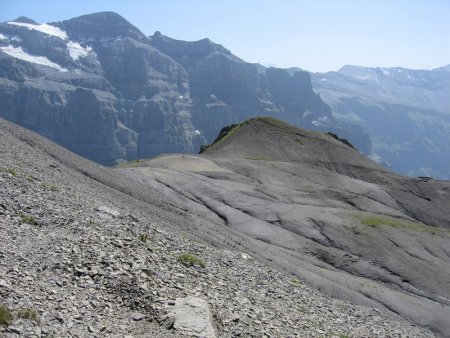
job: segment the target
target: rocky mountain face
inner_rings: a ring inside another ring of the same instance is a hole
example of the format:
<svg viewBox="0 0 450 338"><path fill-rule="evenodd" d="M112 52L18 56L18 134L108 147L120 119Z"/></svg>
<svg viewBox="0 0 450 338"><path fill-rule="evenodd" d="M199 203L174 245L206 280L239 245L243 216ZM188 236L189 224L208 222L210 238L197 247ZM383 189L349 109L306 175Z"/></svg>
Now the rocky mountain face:
<svg viewBox="0 0 450 338"><path fill-rule="evenodd" d="M372 157L398 172L414 176L428 176L450 180L450 72L448 66L430 70L414 70L402 68L371 68L352 66L345 66L337 72L320 73L312 74L313 88L332 109L334 116L341 120L359 124L370 136L373 152Z"/></svg>
<svg viewBox="0 0 450 338"><path fill-rule="evenodd" d="M362 152L369 154L371 149L370 141L362 129L357 126L336 119L332 116L330 108L312 90L310 73L297 69L289 69L269 68L244 62L222 46L214 43L207 39L195 42L178 41L157 33L150 37L151 43L155 48L168 55L182 65L189 74L192 101L193 123L203 131L209 143L214 139L222 127L256 116L271 116L281 119L295 125L314 130L325 130L337 133L342 137L350 139Z"/></svg>
<svg viewBox="0 0 450 338"><path fill-rule="evenodd" d="M194 150L194 139L198 136L191 122L188 104L181 98L188 89L188 78L183 68L169 57L149 45L147 37L117 14L108 12L89 15L58 23L39 25L24 19L0 24L1 40L0 66L1 72L1 116L31 129L86 157L104 164L112 164L117 161L150 156L165 151L189 152Z"/></svg>
<svg viewBox="0 0 450 338"><path fill-rule="evenodd" d="M111 12L103 12L49 24L39 24L27 18L21 18L0 24L0 116L33 130L85 157L107 165L126 160L151 157L164 152L197 152L201 144L211 142L223 126L254 116L266 115L281 118L294 124L314 129L331 131L349 140L365 153L370 153L370 140L358 125L338 121L333 117L329 108L312 90L309 74L300 70L289 71L246 63L221 46L207 39L194 42L177 41L157 33L149 38L120 16Z"/></svg>
<svg viewBox="0 0 450 338"><path fill-rule="evenodd" d="M249 121L208 149L204 155L170 155L126 165L120 169L105 168L76 155L38 135L0 118L0 336L9 338L62 336L95 337L123 336L164 338L193 336L218 337L434 337L448 333L448 251L442 242L448 243L448 235L440 218L439 203L446 196L432 195L431 188L446 194L449 186L441 182L408 180L404 194L414 201L420 187L420 198L429 198L432 227L419 223L409 208L403 209L384 193L382 183L400 178L363 157L353 149L330 135L308 132L269 120ZM400 224L401 231L391 224L363 225L362 221L370 215L369 210ZM371 173L380 177L381 184L371 184L361 179ZM348 160L348 166L331 162L338 155ZM362 305L358 306L331 297L326 292ZM272 148L264 153L266 142L273 137ZM323 293L307 285L322 285ZM339 217L346 217L347 221L338 226ZM300 219L306 222L303 229L297 226ZM413 240L420 244L415 247L406 245ZM409 267L417 263L417 274ZM412 325L411 320L428 328Z"/></svg>

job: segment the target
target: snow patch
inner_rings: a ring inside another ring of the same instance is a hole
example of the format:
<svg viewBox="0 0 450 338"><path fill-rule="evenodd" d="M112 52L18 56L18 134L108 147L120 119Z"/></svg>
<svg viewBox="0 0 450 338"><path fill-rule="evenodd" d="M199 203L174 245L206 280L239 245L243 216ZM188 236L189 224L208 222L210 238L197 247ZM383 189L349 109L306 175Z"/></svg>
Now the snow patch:
<svg viewBox="0 0 450 338"><path fill-rule="evenodd" d="M391 75L391 71L389 69L385 68L381 68L380 70L381 70L384 76L389 76Z"/></svg>
<svg viewBox="0 0 450 338"><path fill-rule="evenodd" d="M70 57L75 61L76 61L83 57L87 57L92 50L92 48L88 46L87 47L83 47L77 42L70 41L67 43L67 47Z"/></svg>
<svg viewBox="0 0 450 338"><path fill-rule="evenodd" d="M9 40L8 37L0 33L0 40Z"/></svg>
<svg viewBox="0 0 450 338"><path fill-rule="evenodd" d="M43 33L49 35L58 37L64 40L68 39L67 33L59 28L57 27L46 24L39 24L41 25L27 23L17 22L8 22L8 24L13 25L25 27L29 29L30 30L35 30Z"/></svg>
<svg viewBox="0 0 450 338"><path fill-rule="evenodd" d="M10 45L5 47L0 47L1 50L7 54L15 58L25 61L54 68L61 72L67 72L68 70L55 63L51 61L47 58L42 56L37 56L31 55L23 51L22 47L14 47Z"/></svg>

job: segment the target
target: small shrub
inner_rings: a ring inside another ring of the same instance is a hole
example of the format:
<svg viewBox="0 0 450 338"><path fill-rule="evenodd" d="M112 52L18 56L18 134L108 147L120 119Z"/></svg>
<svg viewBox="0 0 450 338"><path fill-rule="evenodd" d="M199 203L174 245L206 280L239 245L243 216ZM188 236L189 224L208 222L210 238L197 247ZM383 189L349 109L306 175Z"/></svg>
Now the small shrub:
<svg viewBox="0 0 450 338"><path fill-rule="evenodd" d="M56 185L52 183L47 183L46 185L45 183L45 188L50 191L57 191L59 190L57 185Z"/></svg>
<svg viewBox="0 0 450 338"><path fill-rule="evenodd" d="M139 240L145 243L148 239L148 234L140 234L139 236Z"/></svg>
<svg viewBox="0 0 450 338"><path fill-rule="evenodd" d="M181 263L186 266L192 266L197 265L203 268L205 267L205 263L203 260L196 256L191 254L185 253L183 253L178 256L177 260Z"/></svg>
<svg viewBox="0 0 450 338"><path fill-rule="evenodd" d="M303 284L301 280L297 278L292 278L291 280L291 284L295 285L296 286L301 286Z"/></svg>
<svg viewBox="0 0 450 338"><path fill-rule="evenodd" d="M17 177L19 176L17 172L14 168L10 167L4 167L4 171L9 173L14 176Z"/></svg>
<svg viewBox="0 0 450 338"><path fill-rule="evenodd" d="M24 223L33 224L31 225L35 225L37 224L37 220L33 215L29 215L23 214L22 213L21 218Z"/></svg>
<svg viewBox="0 0 450 338"><path fill-rule="evenodd" d="M38 314L36 310L35 309L27 308L28 309L23 309L19 310L17 316L20 318L28 319L37 322L38 320Z"/></svg>
<svg viewBox="0 0 450 338"><path fill-rule="evenodd" d="M5 306L4 305L0 305L0 325L7 326L8 326L13 318L12 314L9 309Z"/></svg>
<svg viewBox="0 0 450 338"><path fill-rule="evenodd" d="M264 161L270 161L273 159L264 156L254 155L252 156L248 156L244 158L251 160Z"/></svg>

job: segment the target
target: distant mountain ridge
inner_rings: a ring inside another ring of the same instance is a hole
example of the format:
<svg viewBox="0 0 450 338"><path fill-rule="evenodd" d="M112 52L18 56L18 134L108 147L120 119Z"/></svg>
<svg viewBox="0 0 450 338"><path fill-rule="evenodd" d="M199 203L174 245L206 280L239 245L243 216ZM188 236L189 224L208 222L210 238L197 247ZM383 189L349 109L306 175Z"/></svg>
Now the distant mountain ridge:
<svg viewBox="0 0 450 338"><path fill-rule="evenodd" d="M334 116L341 120L357 123L369 134L372 142L373 158L382 161L395 171L413 176L430 176L443 179L450 179L450 65L430 70L413 70L399 67L391 68L374 68L355 66L344 66L338 72L312 73L313 88L332 109Z"/></svg>
<svg viewBox="0 0 450 338"><path fill-rule="evenodd" d="M0 116L37 132L81 155L103 164L109 165L138 158L146 158L167 152L197 153L201 145L212 141L223 126L256 116L274 116L296 125L311 129L331 131L349 140L364 153L369 154L371 145L367 134L356 124L340 121L332 116L330 109L312 89L310 75L306 72L263 67L243 61L222 46L205 39L194 42L180 41L164 36L158 32L149 37L119 15L112 12L101 12L49 24L38 24L27 17L0 24Z"/></svg>

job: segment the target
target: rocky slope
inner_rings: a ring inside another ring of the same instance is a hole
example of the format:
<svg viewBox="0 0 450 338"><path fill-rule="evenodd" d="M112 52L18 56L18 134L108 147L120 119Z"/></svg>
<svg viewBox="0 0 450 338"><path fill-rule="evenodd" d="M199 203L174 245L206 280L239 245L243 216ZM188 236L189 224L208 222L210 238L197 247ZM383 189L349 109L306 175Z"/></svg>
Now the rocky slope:
<svg viewBox="0 0 450 338"><path fill-rule="evenodd" d="M158 33L149 38L123 18L113 12L102 12L49 24L39 24L27 18L21 18L0 24L0 116L26 127L87 158L109 165L122 161L149 157L165 152L197 152L201 144L211 142L223 126L254 116L263 115L275 116L304 127L330 130L350 140L365 153L370 153L370 141L360 127L335 120L330 110L312 90L309 73L301 71L291 72L273 68L268 69L244 62L222 47L206 39L195 42L176 41Z"/></svg>
<svg viewBox="0 0 450 338"><path fill-rule="evenodd" d="M414 326L396 316L387 317L380 310L352 305L332 298L309 287L301 281L308 278L308 270L297 271L297 276L281 272L260 254L260 250L271 250L263 241L258 243L240 231L225 227L223 220L206 213L193 201L191 207L169 188L154 180L155 188L142 183L150 177L139 176L137 181L127 176L120 170L108 170L77 156L37 135L0 119L0 306L13 314L8 325L0 324L0 335L7 337L29 336L128 337L171 337L191 334L212 337L259 337L263 336L290 337L374 337L385 336L408 337L433 337L428 330ZM199 169L203 178L217 174L216 181L225 183L227 171L206 159L194 159L189 176L197 180ZM184 253L195 255L197 262L179 258ZM196 306L194 311L183 308L182 303ZM214 327L214 332L207 330L208 325Z"/></svg>
<svg viewBox="0 0 450 338"><path fill-rule="evenodd" d="M449 169L450 163L450 75L449 66L430 70L414 70L402 68L372 68L352 66L345 66L337 72L320 73L312 74L313 88L333 110L335 116L342 120L359 124L370 136L373 148L373 158L383 162L397 172L414 176L428 176L444 179L450 179Z"/></svg>
<svg viewBox="0 0 450 338"><path fill-rule="evenodd" d="M222 230L242 237L239 242L249 251L330 295L375 308L394 316L402 316L444 335L449 334L450 298L449 280L450 256L448 249L450 230L448 203L449 182L429 179L410 179L390 172L364 156L347 144L333 136L296 128L270 118L259 118L234 126L200 156L184 155L166 155L147 161L140 161L117 170L149 187L160 189L167 198L174 199L186 209L222 224ZM216 235L216 229L209 227L198 232L191 230L196 236L209 240Z"/></svg>

